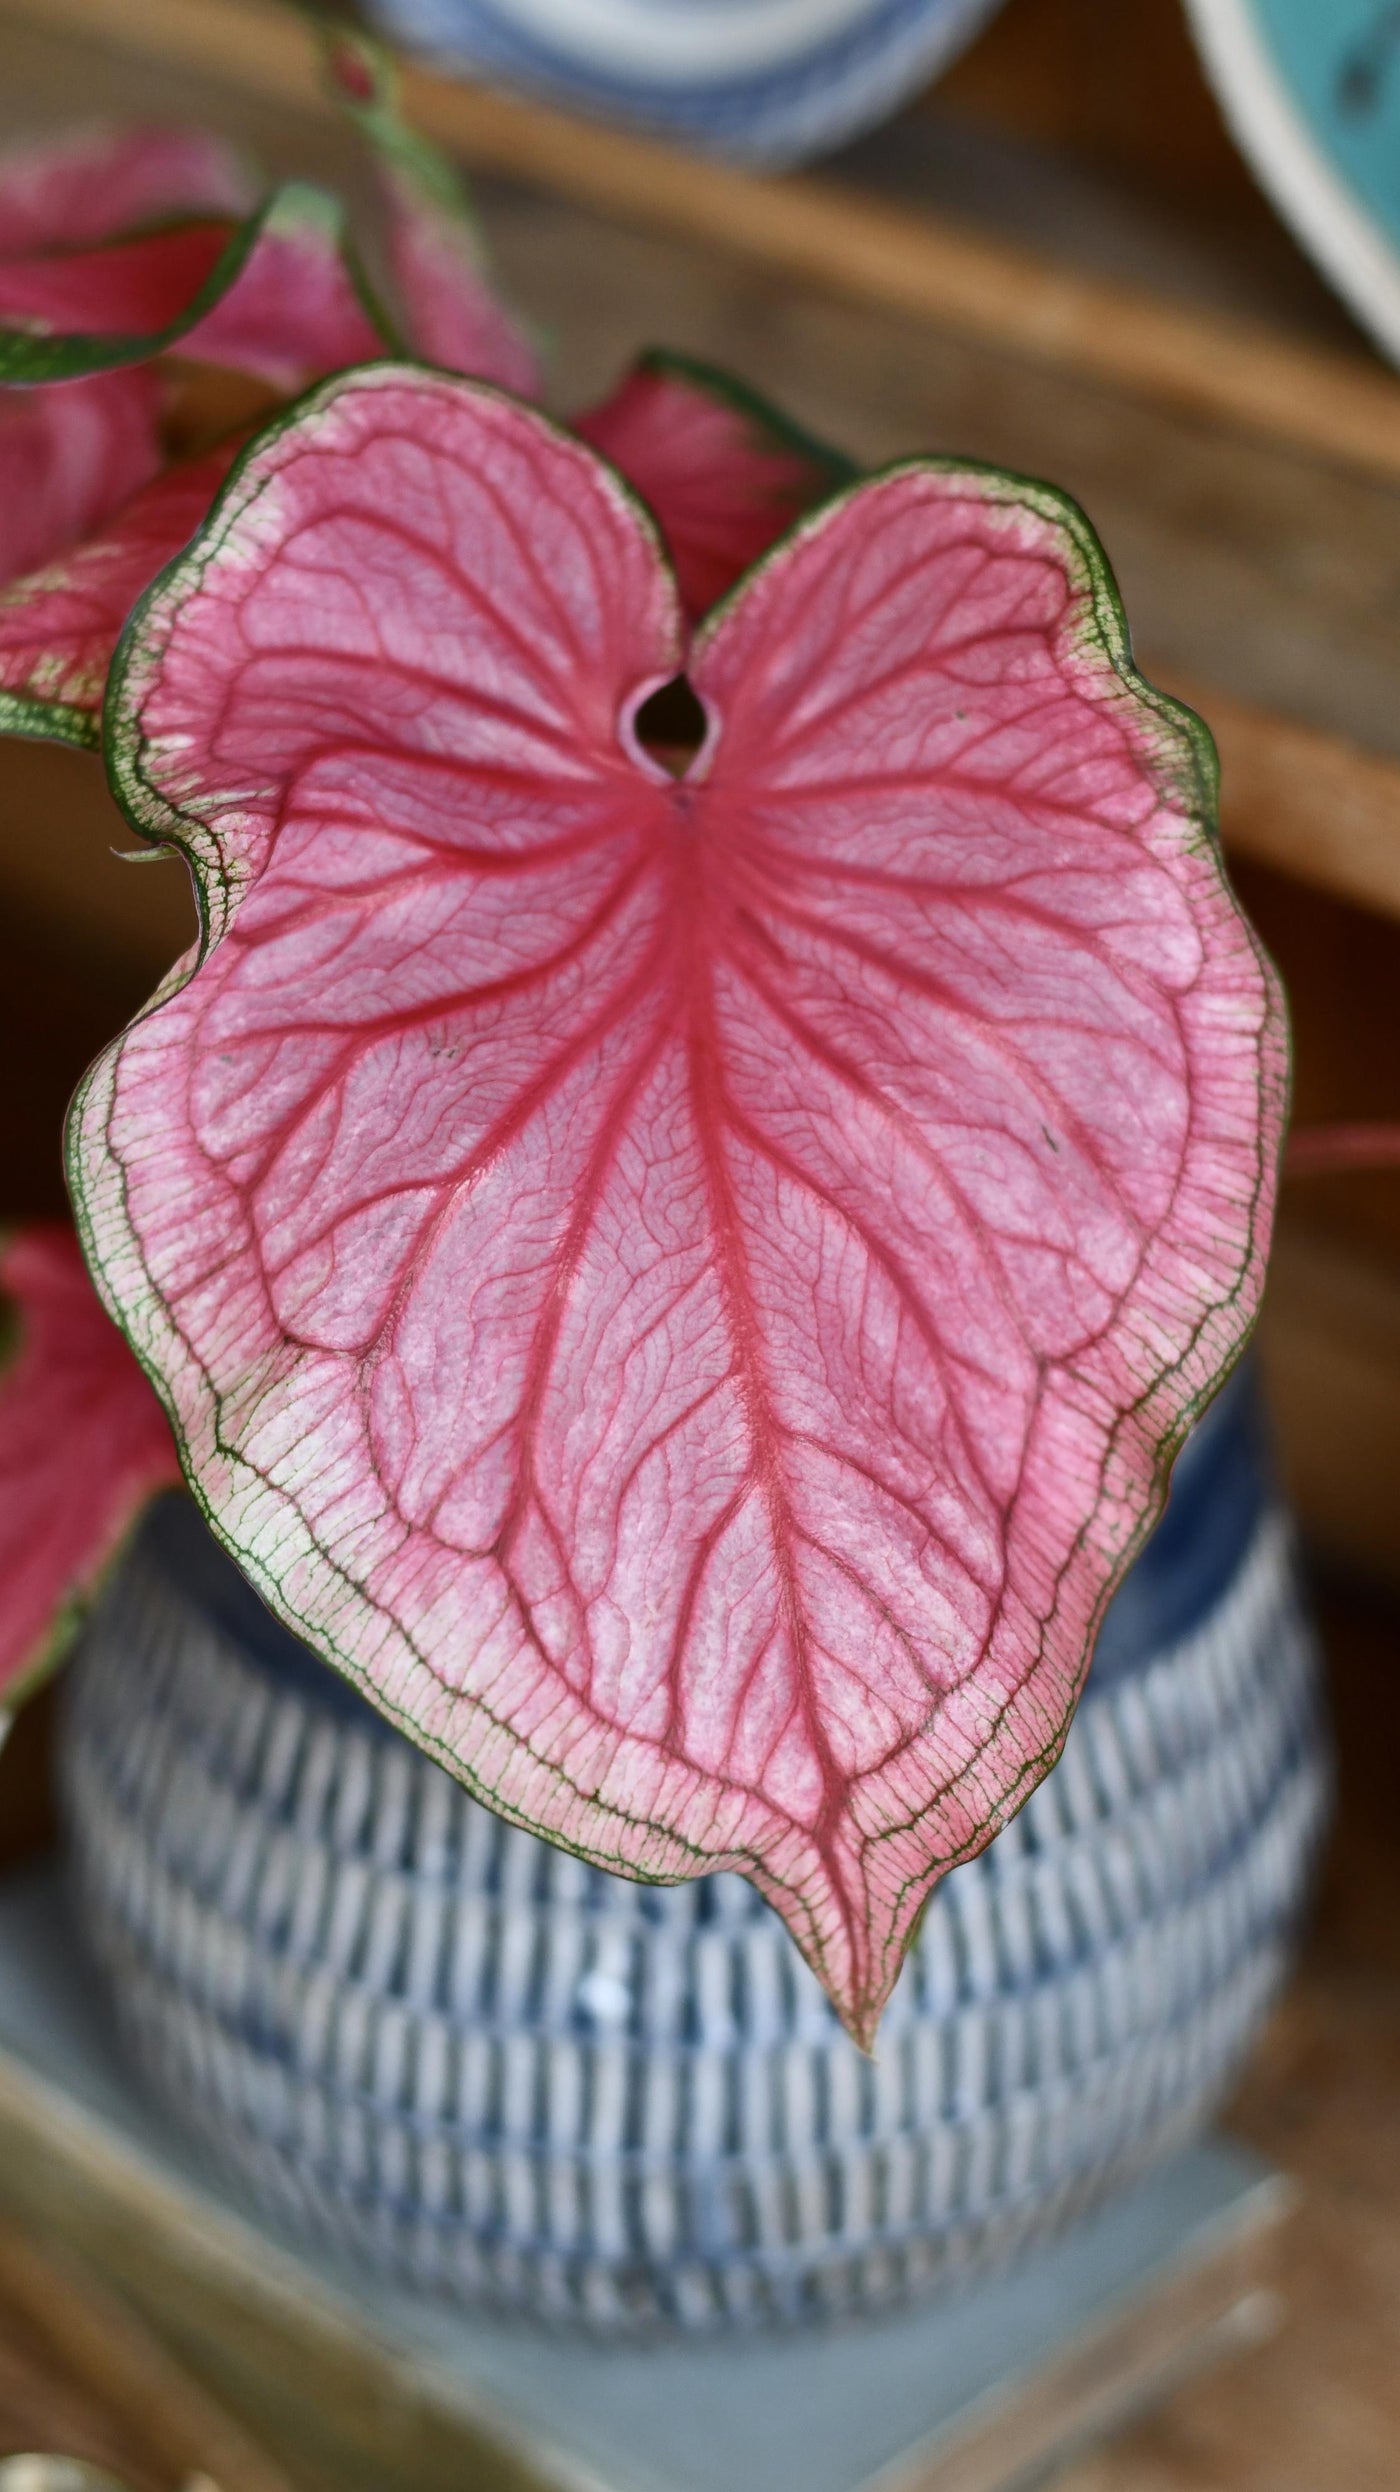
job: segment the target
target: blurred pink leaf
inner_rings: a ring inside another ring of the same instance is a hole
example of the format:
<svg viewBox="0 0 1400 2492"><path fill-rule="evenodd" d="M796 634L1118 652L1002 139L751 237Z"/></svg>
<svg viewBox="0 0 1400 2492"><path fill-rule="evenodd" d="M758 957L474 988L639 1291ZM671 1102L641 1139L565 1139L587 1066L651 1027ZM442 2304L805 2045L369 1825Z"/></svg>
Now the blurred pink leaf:
<svg viewBox="0 0 1400 2492"><path fill-rule="evenodd" d="M764 401L730 376L691 359L656 349L643 358L604 403L574 420L571 428L614 462L643 496L662 527L688 613L698 620L805 510L856 475L851 463L800 431Z"/></svg>
<svg viewBox="0 0 1400 2492"><path fill-rule="evenodd" d="M0 257L92 245L133 228L175 216L244 215L255 205L258 183L234 150L214 135L198 130L98 125L65 130L0 152Z"/></svg>
<svg viewBox="0 0 1400 2492"><path fill-rule="evenodd" d="M155 1395L120 1335L99 1304L71 1230L47 1223L12 1233L0 1250L0 1292L12 1302L19 1329L17 1350L0 1377L0 1708L8 1708L33 1690L61 1659L104 1574L151 1497L181 1476L169 1428Z"/></svg>
<svg viewBox="0 0 1400 2492"><path fill-rule="evenodd" d="M341 209L335 200L305 184L291 184L240 226L223 219L198 219L88 248L0 259L0 382L54 382L170 352L243 371L289 392L315 376L383 353L385 342L347 253Z"/></svg>
<svg viewBox="0 0 1400 2492"><path fill-rule="evenodd" d="M230 439L202 457L174 464L148 484L83 542L0 590L0 729L84 745L98 744L104 690L112 654L135 600L198 529L240 445ZM29 398L43 407L130 376L106 376Z"/></svg>
<svg viewBox="0 0 1400 2492"><path fill-rule="evenodd" d="M0 390L0 583L5 583L78 543L153 476L160 465L159 392L152 373L128 370L94 375L53 390Z"/></svg>

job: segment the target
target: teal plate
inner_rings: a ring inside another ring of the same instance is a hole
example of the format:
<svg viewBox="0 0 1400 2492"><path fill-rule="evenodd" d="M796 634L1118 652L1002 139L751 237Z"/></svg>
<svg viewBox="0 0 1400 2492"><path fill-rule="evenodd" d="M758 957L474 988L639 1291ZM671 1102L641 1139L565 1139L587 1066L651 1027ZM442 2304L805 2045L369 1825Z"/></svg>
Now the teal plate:
<svg viewBox="0 0 1400 2492"><path fill-rule="evenodd" d="M1198 45L1236 138L1287 221L1385 353L1400 362L1400 7L1395 0L1187 0Z"/></svg>

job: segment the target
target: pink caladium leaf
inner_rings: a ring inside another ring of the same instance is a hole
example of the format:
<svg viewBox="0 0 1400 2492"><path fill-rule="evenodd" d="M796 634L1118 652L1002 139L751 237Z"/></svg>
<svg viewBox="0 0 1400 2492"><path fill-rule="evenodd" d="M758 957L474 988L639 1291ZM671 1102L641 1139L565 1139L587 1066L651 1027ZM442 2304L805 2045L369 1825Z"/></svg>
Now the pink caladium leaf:
<svg viewBox="0 0 1400 2492"><path fill-rule="evenodd" d="M653 349L604 403L573 421L573 429L614 462L643 495L661 526L689 615L700 618L802 513L856 475L852 463L809 436L733 377L688 357Z"/></svg>
<svg viewBox="0 0 1400 2492"><path fill-rule="evenodd" d="M389 319L372 296L346 236L343 208L336 199L309 184L288 184L261 214L255 241L238 276L178 343L182 356L247 372L287 395L331 371L381 356L397 340Z"/></svg>
<svg viewBox="0 0 1400 2492"><path fill-rule="evenodd" d="M195 219L91 248L0 259L0 382L54 382L176 351L185 357L234 368L287 392L322 374L382 354L391 333L374 308L348 252L339 202L308 185L291 183L241 226L210 218Z"/></svg>
<svg viewBox="0 0 1400 2492"><path fill-rule="evenodd" d="M244 216L256 202L258 184L238 154L215 135L198 130L92 125L26 143L0 152L0 257L85 246L167 217L200 214Z"/></svg>
<svg viewBox="0 0 1400 2492"><path fill-rule="evenodd" d="M18 1337L13 1357L0 1374L0 1711L9 1710L40 1683L61 1658L105 1572L150 1498L181 1476L170 1430L155 1394L96 1296L71 1230L56 1224L25 1228L0 1243L0 1291L16 1312Z"/></svg>
<svg viewBox="0 0 1400 2492"><path fill-rule="evenodd" d="M65 379L149 357L188 327L217 287L233 280L245 258L241 229L222 218L197 218L80 249L15 256L0 261L0 378L10 382Z"/></svg>
<svg viewBox="0 0 1400 2492"><path fill-rule="evenodd" d="M75 544L103 522L158 471L161 459L159 392L154 375L141 369L89 376L56 389L39 391L0 390L0 583L9 581Z"/></svg>
<svg viewBox="0 0 1400 2492"><path fill-rule="evenodd" d="M661 1881L737 1867L773 1901L858 2039L868 2040L930 1885L984 1844L1057 1757L1104 1604L1161 1506L1171 1453L1248 1333L1261 1287L1283 1110L1286 1041L1277 986L1222 877L1205 730L1135 676L1105 558L1081 514L1049 488L945 460L909 461L803 521L691 639L652 523L609 465L522 404L451 377L385 365L328 384L246 453L197 543L152 590L120 653L107 709L115 784L140 831L184 846L204 888L203 956L92 1068L70 1124L70 1178L98 1285L173 1413L189 1476L224 1542L277 1611L495 1809L606 1866ZM709 731L679 780L647 750L645 704L684 665Z"/></svg>
<svg viewBox="0 0 1400 2492"><path fill-rule="evenodd" d="M493 284L483 238L463 182L451 162L405 123L399 107L397 73L391 58L377 45L346 28L333 28L324 37L324 58L330 91L370 145L387 213L389 265L405 341L426 359L535 398L542 382L538 353L523 324L507 308Z"/></svg>
<svg viewBox="0 0 1400 2492"><path fill-rule="evenodd" d="M0 731L48 738L90 748L99 745L102 706L109 665L123 626L139 595L197 531L240 446L230 439L202 456L171 465L76 547L0 590ZM81 390L106 386L106 377L28 396L45 406ZM0 457L3 453L3 417L0 413Z"/></svg>

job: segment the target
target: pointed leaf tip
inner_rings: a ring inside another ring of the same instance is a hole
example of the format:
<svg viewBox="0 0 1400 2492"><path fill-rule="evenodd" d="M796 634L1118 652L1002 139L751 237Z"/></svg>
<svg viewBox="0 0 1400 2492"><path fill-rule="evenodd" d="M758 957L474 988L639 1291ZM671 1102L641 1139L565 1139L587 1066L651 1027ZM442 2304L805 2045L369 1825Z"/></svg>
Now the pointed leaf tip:
<svg viewBox="0 0 1400 2492"><path fill-rule="evenodd" d="M10 1710L32 1692L61 1660L105 1572L151 1497L180 1478L171 1432L155 1395L97 1298L72 1232L59 1224L40 1224L10 1234L0 1245L0 1293L13 1307L19 1336L9 1363L0 1373L0 1711Z"/></svg>
<svg viewBox="0 0 1400 2492"><path fill-rule="evenodd" d="M778 1908L857 2038L867 2043L930 1885L986 1842L1056 1757L1106 1598L1159 1508L1170 1451L1247 1333L1261 1287L1282 1111L1285 1039L1275 984L1223 881L1190 730L1132 674L1106 566L1084 522L1048 490L946 461L911 462L823 506L737 589L689 649L654 533L611 469L528 409L446 377L386 367L330 385L252 451L194 550L154 591L111 694L118 782L137 828L186 845L205 884L212 943L199 968L98 1061L74 1109L72 1175L110 1300L176 1413L190 1471L221 1535L278 1611L492 1806L607 1867L666 1880L741 1868ZM684 665L710 725L700 757L676 782L637 740L638 707Z"/></svg>

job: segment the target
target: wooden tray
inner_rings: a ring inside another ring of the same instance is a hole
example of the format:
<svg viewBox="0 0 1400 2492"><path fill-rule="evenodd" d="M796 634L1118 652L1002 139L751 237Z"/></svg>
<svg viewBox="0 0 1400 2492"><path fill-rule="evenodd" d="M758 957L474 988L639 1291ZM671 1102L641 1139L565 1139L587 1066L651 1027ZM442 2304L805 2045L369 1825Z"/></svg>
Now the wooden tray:
<svg viewBox="0 0 1400 2492"><path fill-rule="evenodd" d="M1185 2152L998 2282L885 2323L805 2336L620 2349L462 2316L347 2274L331 2260L276 2239L207 2174L129 2077L94 2003L56 1872L13 1873L0 1886L0 2206L41 2227L125 2296L312 2492L822 2492L1004 2492L1120 2422L1196 2368L1271 2331L1278 2307L1268 2281L1272 2240L1292 2201L1288 2186L1245 2151L1214 2142ZM219 2492L268 2492L266 2476L240 2483L236 2458L225 2464Z"/></svg>

